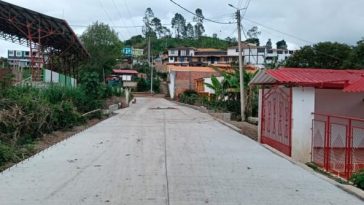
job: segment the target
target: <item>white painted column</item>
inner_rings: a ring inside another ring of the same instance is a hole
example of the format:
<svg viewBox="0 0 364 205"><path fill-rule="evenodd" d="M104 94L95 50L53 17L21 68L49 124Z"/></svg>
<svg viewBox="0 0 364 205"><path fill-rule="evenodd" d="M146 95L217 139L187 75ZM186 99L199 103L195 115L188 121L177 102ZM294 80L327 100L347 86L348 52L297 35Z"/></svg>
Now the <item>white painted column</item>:
<svg viewBox="0 0 364 205"><path fill-rule="evenodd" d="M315 88L301 87L295 87L292 91L292 158L298 161L305 163L311 161L312 132L311 130L312 126L313 115L312 114L315 110Z"/></svg>
<svg viewBox="0 0 364 205"><path fill-rule="evenodd" d="M258 141L260 144L261 140L261 136L262 132L261 134L262 118L262 111L263 107L262 109L263 90L261 89L259 89L259 97L258 104L259 102L258 107L258 120L259 118L258 123Z"/></svg>

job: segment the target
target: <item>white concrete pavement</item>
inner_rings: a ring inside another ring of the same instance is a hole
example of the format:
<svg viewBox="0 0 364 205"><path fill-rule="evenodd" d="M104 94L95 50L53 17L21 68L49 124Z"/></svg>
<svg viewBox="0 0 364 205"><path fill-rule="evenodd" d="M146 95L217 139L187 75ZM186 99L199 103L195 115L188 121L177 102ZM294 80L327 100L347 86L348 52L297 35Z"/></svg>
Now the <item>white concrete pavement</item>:
<svg viewBox="0 0 364 205"><path fill-rule="evenodd" d="M121 110L119 114L71 138L0 174L0 205L7 205L49 205L107 204L124 205L195 205L210 204L217 205L306 204L321 205L338 204L353 205L364 204L361 200L345 192L323 179L274 154L257 143L221 124L206 114L185 107L179 106L163 99L149 98L138 98L136 104L125 110ZM166 109L152 109L157 107Z"/></svg>

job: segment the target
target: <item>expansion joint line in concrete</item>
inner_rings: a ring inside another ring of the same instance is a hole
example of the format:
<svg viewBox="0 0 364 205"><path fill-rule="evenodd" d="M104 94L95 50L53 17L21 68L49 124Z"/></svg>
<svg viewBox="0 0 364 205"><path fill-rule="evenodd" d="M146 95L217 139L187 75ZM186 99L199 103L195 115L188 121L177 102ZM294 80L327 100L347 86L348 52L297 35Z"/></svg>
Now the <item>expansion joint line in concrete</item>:
<svg viewBox="0 0 364 205"><path fill-rule="evenodd" d="M166 115L164 111L163 114L163 124L164 144L164 148L165 164L165 171L166 183L167 201L166 199L167 205L170 205L169 187L168 172L167 154L167 137L166 120Z"/></svg>

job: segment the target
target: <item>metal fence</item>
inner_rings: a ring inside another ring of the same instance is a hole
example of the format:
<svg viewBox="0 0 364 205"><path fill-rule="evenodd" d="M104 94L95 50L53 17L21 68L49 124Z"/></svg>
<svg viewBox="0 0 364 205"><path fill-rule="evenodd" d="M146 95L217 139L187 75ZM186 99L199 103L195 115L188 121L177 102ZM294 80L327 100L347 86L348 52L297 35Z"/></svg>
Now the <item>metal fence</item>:
<svg viewBox="0 0 364 205"><path fill-rule="evenodd" d="M343 178L348 179L357 171L364 169L364 119L355 118L343 116L321 114L317 113L314 113L314 119L312 125L312 162L325 169L325 170Z"/></svg>

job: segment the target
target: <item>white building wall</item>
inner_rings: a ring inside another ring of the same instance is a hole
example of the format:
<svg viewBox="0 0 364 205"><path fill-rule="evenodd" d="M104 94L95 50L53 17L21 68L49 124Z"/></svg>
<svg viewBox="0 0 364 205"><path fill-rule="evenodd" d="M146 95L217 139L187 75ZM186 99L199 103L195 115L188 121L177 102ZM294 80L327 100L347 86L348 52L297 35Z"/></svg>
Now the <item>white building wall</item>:
<svg viewBox="0 0 364 205"><path fill-rule="evenodd" d="M262 119L262 96L263 98L262 93L263 95L262 89L259 89L258 108L258 120L259 118L258 123L258 142L261 142L261 128L262 124L260 119Z"/></svg>
<svg viewBox="0 0 364 205"><path fill-rule="evenodd" d="M45 70L45 79L44 77L45 82L49 83L53 82L54 83L59 83L59 74L56 72L46 69Z"/></svg>
<svg viewBox="0 0 364 205"><path fill-rule="evenodd" d="M215 92L214 90L205 85L204 86L204 92L211 94L214 94ZM211 78L204 78L204 83L212 84L212 82ZM218 82L222 82L224 79L224 77L218 77L216 78L220 81Z"/></svg>
<svg viewBox="0 0 364 205"><path fill-rule="evenodd" d="M169 90L170 98L173 99L175 98L175 86L176 76L176 72L170 71L169 74L169 82L168 86Z"/></svg>
<svg viewBox="0 0 364 205"><path fill-rule="evenodd" d="M178 50L174 49L170 49L172 50L168 50L168 56L178 56Z"/></svg>
<svg viewBox="0 0 364 205"><path fill-rule="evenodd" d="M312 131L311 131L313 116L312 114L315 110L315 89L306 87L295 87L292 91L292 158L303 163L312 161L311 160Z"/></svg>
<svg viewBox="0 0 364 205"><path fill-rule="evenodd" d="M238 56L239 54L239 52L237 52L237 48L229 48L227 51L227 56Z"/></svg>

